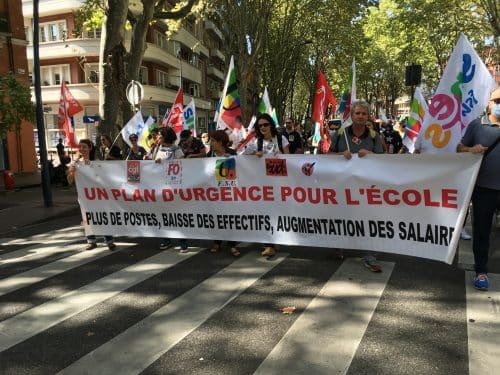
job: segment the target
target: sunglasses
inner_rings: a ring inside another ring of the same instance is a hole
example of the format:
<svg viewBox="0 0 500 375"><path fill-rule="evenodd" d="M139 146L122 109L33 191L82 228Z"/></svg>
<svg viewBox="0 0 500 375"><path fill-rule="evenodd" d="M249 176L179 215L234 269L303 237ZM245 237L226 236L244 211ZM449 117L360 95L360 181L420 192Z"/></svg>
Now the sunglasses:
<svg viewBox="0 0 500 375"><path fill-rule="evenodd" d="M492 101L496 104L500 104L500 98L498 99L492 99Z"/></svg>
<svg viewBox="0 0 500 375"><path fill-rule="evenodd" d="M271 123L267 122L265 123L261 123L257 125L260 127L266 127L271 125Z"/></svg>
<svg viewBox="0 0 500 375"><path fill-rule="evenodd" d="M285 122L285 124L290 124L290 125L294 123L290 122Z"/></svg>
<svg viewBox="0 0 500 375"><path fill-rule="evenodd" d="M138 139L139 138L131 137L133 138L129 138L131 142L132 141L137 141Z"/></svg>

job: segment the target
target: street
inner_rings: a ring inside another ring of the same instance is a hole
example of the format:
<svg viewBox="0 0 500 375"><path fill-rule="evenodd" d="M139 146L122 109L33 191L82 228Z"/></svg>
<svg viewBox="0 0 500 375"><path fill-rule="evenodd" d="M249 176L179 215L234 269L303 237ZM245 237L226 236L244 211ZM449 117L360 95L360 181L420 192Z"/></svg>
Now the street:
<svg viewBox="0 0 500 375"><path fill-rule="evenodd" d="M365 269L357 252L347 252L344 260L337 260L332 249L284 247L271 260L261 257L259 244L240 243L241 258L233 258L226 247L215 255L208 250L209 241L190 241L189 253L181 254L176 247L163 251L158 250L158 238L118 238L116 251L110 252L104 244L91 251L83 251L85 242L78 215L11 230L0 238L0 373L5 374L112 374L253 374L343 374L493 374L500 358L500 269L495 255L490 277L492 288L487 292L479 292L470 288L472 273L455 266L416 258L379 254L385 271L377 275ZM496 235L492 244L498 250L500 236Z"/></svg>

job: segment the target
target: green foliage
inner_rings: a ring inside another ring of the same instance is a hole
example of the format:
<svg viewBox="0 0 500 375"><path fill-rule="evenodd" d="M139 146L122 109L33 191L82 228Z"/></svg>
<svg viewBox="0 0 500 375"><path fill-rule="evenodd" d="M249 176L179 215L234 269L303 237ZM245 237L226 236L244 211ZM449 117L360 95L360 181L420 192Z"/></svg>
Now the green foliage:
<svg viewBox="0 0 500 375"><path fill-rule="evenodd" d="M17 81L14 75L8 74L0 77L0 138L4 139L8 131L13 129L18 130L20 127L23 120L30 122L33 122L35 118L35 108L31 101L31 93L29 88L24 86Z"/></svg>
<svg viewBox="0 0 500 375"><path fill-rule="evenodd" d="M105 13L105 8L103 0L86 0L82 5L75 13L75 26L74 33L78 35L82 33L85 30L91 30L95 28L100 28L103 22Z"/></svg>

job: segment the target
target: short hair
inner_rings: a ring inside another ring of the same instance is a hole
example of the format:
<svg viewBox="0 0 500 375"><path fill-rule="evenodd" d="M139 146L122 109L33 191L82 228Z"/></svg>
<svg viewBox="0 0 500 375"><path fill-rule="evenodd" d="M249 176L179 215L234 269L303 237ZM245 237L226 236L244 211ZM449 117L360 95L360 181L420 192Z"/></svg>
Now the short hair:
<svg viewBox="0 0 500 375"><path fill-rule="evenodd" d="M185 129L180 132L180 139L187 138L191 136L192 134L191 130L187 129Z"/></svg>
<svg viewBox="0 0 500 375"><path fill-rule="evenodd" d="M160 129L160 133L163 138L163 141L169 143L175 143L177 139L177 136L174 130L170 127L165 127Z"/></svg>
<svg viewBox="0 0 500 375"><path fill-rule="evenodd" d="M112 144L112 140L110 136L106 134L102 134L101 133L100 138L104 138L106 140L111 144Z"/></svg>
<svg viewBox="0 0 500 375"><path fill-rule="evenodd" d="M211 138L219 142L223 145L224 148L229 148L231 144L231 142L227 133L223 130L217 130L210 133L210 138Z"/></svg>
<svg viewBox="0 0 500 375"><path fill-rule="evenodd" d="M257 117L255 124L255 131L257 138L263 138L263 134L260 131L260 127L258 126L258 122L260 119L264 119L272 125L270 125L271 129L271 133L273 137L274 136L278 135L278 134L275 123L273 119L269 114L265 113L260 113Z"/></svg>
<svg viewBox="0 0 500 375"><path fill-rule="evenodd" d="M369 116L370 112L370 105L364 100L356 100L351 104L350 111L351 116L352 116L356 107L361 107L366 109Z"/></svg>

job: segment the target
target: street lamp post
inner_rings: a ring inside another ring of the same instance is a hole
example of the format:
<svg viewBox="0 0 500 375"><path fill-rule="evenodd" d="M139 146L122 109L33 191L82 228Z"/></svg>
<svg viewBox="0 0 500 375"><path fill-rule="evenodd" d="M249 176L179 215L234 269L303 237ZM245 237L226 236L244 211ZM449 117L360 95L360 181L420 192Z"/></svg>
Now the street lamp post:
<svg viewBox="0 0 500 375"><path fill-rule="evenodd" d="M50 178L46 144L43 111L43 107L41 93L40 64L39 53L39 0L33 0L33 63L34 87L36 102L36 118L38 137L39 148L41 168L42 188L45 206L50 207L53 205L52 194L50 187Z"/></svg>

